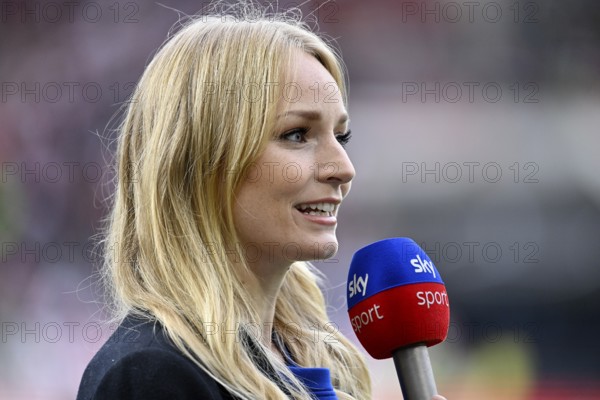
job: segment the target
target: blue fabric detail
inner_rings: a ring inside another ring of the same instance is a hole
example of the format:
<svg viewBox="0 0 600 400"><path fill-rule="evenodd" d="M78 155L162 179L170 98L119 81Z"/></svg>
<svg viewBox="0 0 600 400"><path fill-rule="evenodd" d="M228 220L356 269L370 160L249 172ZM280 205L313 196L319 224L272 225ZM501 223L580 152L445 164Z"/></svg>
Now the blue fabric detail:
<svg viewBox="0 0 600 400"><path fill-rule="evenodd" d="M294 375L307 387L316 400L338 400L331 382L330 371L328 368L308 368L293 366L289 366L289 368Z"/></svg>
<svg viewBox="0 0 600 400"><path fill-rule="evenodd" d="M331 382L330 370L327 368L320 368L316 367L312 368L299 366L293 359L287 346L274 329L272 335L272 339L283 355L286 363L289 369L299 381L303 383L315 400L338 400Z"/></svg>

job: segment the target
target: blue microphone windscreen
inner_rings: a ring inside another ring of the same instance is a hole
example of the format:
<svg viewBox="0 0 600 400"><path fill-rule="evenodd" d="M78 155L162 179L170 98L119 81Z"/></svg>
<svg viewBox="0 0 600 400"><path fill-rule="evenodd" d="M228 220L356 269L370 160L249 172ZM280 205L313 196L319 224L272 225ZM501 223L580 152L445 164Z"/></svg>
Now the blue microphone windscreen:
<svg viewBox="0 0 600 400"><path fill-rule="evenodd" d="M444 284L434 264L424 251L410 238L390 238L373 243L359 250L354 254L349 271L347 292L348 308L352 307L363 300L380 292L394 287L417 283L425 283L430 282Z"/></svg>

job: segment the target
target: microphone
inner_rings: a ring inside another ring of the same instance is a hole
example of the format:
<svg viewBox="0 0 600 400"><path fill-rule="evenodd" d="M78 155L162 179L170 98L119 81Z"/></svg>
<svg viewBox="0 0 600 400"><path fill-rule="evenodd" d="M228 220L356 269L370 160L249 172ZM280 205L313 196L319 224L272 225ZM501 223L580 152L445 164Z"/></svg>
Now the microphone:
<svg viewBox="0 0 600 400"><path fill-rule="evenodd" d="M449 326L449 303L444 283L433 263L424 251L410 238L392 238L373 243L359 250L354 254L349 270L347 292L348 311L353 329L362 345L374 359L384 359L393 357L403 395L405 400L431 400L437 391L427 348L445 340Z"/></svg>

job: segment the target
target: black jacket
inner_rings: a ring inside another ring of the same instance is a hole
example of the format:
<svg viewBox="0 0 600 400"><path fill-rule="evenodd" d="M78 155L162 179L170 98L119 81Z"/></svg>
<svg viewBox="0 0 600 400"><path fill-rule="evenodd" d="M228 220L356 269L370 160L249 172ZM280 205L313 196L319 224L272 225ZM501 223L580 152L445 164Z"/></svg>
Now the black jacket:
<svg viewBox="0 0 600 400"><path fill-rule="evenodd" d="M182 354L166 336L160 324L155 321L128 316L93 358L84 372L77 396L77 400L118 400L122 399L135 400L182 400L186 399L217 400L236 399L195 364Z"/></svg>

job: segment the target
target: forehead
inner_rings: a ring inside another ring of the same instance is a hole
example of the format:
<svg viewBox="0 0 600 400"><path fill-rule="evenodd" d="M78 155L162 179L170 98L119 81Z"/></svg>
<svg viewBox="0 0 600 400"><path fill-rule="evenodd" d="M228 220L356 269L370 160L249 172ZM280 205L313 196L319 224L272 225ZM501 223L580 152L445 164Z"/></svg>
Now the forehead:
<svg viewBox="0 0 600 400"><path fill-rule="evenodd" d="M288 81L295 82L299 84L311 85L317 82L332 83L337 85L334 78L327 70L314 56L302 51L298 50L294 55L290 66L290 70L287 77Z"/></svg>
<svg viewBox="0 0 600 400"><path fill-rule="evenodd" d="M299 109L308 110L312 110L316 112L328 114L336 118L340 115L346 113L346 111L341 92L334 78L320 62L313 56L300 50L295 53L290 65L281 94L279 112L285 112Z"/></svg>

